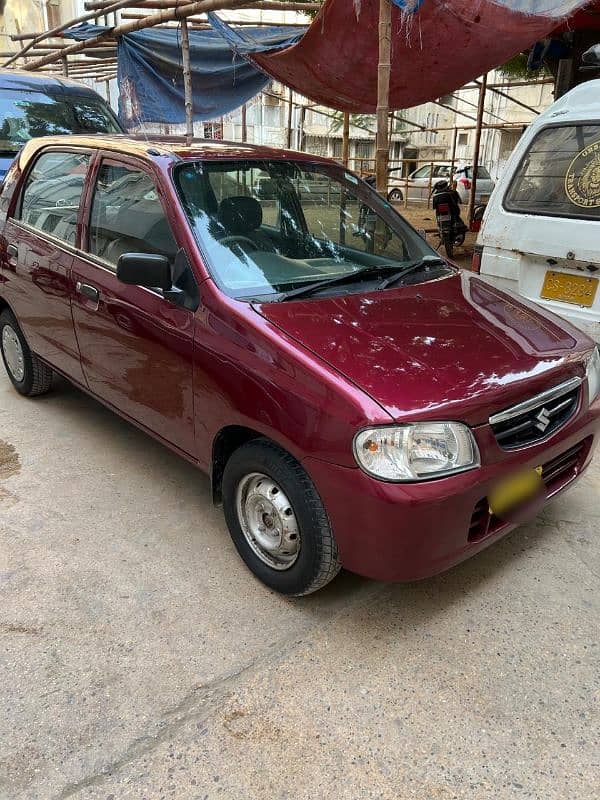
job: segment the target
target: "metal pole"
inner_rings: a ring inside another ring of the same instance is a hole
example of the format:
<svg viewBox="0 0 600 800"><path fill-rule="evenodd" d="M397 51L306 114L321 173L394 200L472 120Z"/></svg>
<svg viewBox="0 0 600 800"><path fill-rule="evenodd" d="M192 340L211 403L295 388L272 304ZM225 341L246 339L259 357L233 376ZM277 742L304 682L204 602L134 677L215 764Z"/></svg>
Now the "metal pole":
<svg viewBox="0 0 600 800"><path fill-rule="evenodd" d="M191 72L190 59L189 35L187 19L181 19L181 38L182 60L184 91L185 114L186 120L186 131L185 138L187 147L192 144L194 134L193 119L193 96Z"/></svg>
<svg viewBox="0 0 600 800"><path fill-rule="evenodd" d="M391 64L391 0L380 0L379 11L379 49L377 95L377 124L376 147L376 190L383 195L387 195L389 148L388 117L389 107L389 88Z"/></svg>
<svg viewBox="0 0 600 800"><path fill-rule="evenodd" d="M473 163L471 185L467 217L469 225L471 224L475 205L477 178L481 140L483 117L485 106L487 83L487 72L481 80L479 98L473 158Z"/></svg>
<svg viewBox="0 0 600 800"><path fill-rule="evenodd" d="M350 120L350 116L349 112L344 112L343 117L343 127L342 150L342 160L343 164L347 169L349 161L349 140Z"/></svg>

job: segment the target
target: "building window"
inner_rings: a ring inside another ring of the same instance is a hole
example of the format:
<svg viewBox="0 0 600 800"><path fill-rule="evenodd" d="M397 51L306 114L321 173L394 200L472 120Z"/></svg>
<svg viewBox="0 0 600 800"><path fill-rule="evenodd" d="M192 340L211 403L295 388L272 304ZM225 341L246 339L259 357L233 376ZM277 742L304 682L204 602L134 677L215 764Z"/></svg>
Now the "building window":
<svg viewBox="0 0 600 800"><path fill-rule="evenodd" d="M459 133L457 142L459 146L467 146L469 142L469 134L467 133Z"/></svg>
<svg viewBox="0 0 600 800"><path fill-rule="evenodd" d="M343 145L342 140L338 139L332 139L332 157L335 159L341 159L342 157Z"/></svg>
<svg viewBox="0 0 600 800"><path fill-rule="evenodd" d="M355 152L355 157L359 159L369 159L372 157L373 149L373 143L367 140L365 141L356 141Z"/></svg>
<svg viewBox="0 0 600 800"><path fill-rule="evenodd" d="M48 30L51 30L61 25L60 0L47 0L46 6L47 16Z"/></svg>

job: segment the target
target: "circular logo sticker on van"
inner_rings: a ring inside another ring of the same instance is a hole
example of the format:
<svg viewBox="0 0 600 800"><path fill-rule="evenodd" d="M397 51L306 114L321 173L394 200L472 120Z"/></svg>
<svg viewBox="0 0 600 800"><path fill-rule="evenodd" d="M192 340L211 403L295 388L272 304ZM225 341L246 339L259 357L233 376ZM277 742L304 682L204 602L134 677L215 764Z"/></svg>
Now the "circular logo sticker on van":
<svg viewBox="0 0 600 800"><path fill-rule="evenodd" d="M570 164L565 177L565 191L570 201L577 206L585 208L600 208L600 140L591 144L579 153Z"/></svg>

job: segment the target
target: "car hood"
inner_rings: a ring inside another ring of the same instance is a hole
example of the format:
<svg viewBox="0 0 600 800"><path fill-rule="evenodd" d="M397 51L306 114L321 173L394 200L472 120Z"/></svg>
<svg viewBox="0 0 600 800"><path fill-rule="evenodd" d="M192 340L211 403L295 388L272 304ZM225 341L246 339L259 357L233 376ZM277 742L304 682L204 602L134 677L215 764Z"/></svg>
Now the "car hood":
<svg viewBox="0 0 600 800"><path fill-rule="evenodd" d="M483 423L492 414L573 376L584 376L582 356L594 346L586 336L566 322L465 272L438 280L376 292L350 294L336 297L253 305L259 314L325 361L379 403L394 419L433 418L461 420L473 425Z"/></svg>

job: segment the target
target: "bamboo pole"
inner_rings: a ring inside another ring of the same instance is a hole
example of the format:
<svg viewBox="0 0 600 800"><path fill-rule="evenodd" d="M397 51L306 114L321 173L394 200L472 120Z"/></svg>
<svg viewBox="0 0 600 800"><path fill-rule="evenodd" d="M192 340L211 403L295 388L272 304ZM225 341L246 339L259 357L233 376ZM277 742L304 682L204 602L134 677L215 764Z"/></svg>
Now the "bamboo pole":
<svg viewBox="0 0 600 800"><path fill-rule="evenodd" d="M108 37L116 37L147 28L169 21L177 19L182 20L197 13L252 5L253 0L197 0L197 2L187 3L174 8L174 10L166 10L111 28L108 34L104 33L82 42L77 42L60 51L65 54L72 54L84 51L91 45L105 42ZM62 53L51 53L26 65L26 69L35 71L46 64L53 63L60 59Z"/></svg>
<svg viewBox="0 0 600 800"><path fill-rule="evenodd" d="M252 8L258 10L293 11L314 11L319 7L315 4L306 2L278 2L275 0L259 0L259 2L252 3ZM181 8L184 4L185 0L131 0L126 4L133 8L137 8L167 10ZM110 0L94 0L84 4L85 10L94 10L103 11L106 5L110 5Z"/></svg>
<svg viewBox="0 0 600 800"><path fill-rule="evenodd" d="M287 149L291 149L292 133L293 104L293 90L289 88L288 109L287 121L286 132L286 145Z"/></svg>
<svg viewBox="0 0 600 800"><path fill-rule="evenodd" d="M182 63L184 90L185 115L186 119L186 146L191 146L194 134L193 119L193 98L192 81L190 59L190 50L188 26L186 19L181 19L181 41Z"/></svg>
<svg viewBox="0 0 600 800"><path fill-rule="evenodd" d="M470 226L473 218L473 214L475 205L477 178L483 121L483 116L485 108L485 104L487 83L487 72L483 77L480 84L479 101L475 139L473 157L473 165L469 200L467 217Z"/></svg>
<svg viewBox="0 0 600 800"><path fill-rule="evenodd" d="M535 114L539 116L540 112L534 108L513 97L505 92L498 89L494 86L490 87L488 84L487 90L492 92L502 97L507 99L517 105ZM480 81L474 80L475 86L481 87Z"/></svg>
<svg viewBox="0 0 600 800"><path fill-rule="evenodd" d="M342 146L342 162L347 169L349 161L349 138L350 120L350 116L349 112L344 112L343 119Z"/></svg>
<svg viewBox="0 0 600 800"><path fill-rule="evenodd" d="M247 105L245 102L241 109L242 142L247 143Z"/></svg>
<svg viewBox="0 0 600 800"><path fill-rule="evenodd" d="M450 176L452 181L454 175L454 171L456 160L457 145L458 135L458 127L454 128L452 148L451 167Z"/></svg>
<svg viewBox="0 0 600 800"><path fill-rule="evenodd" d="M387 191L388 178L387 171L389 156L388 118L389 104L389 88L391 65L391 0L380 0L379 11L379 49L377 95L377 124L376 147L376 187L378 192L385 195Z"/></svg>
<svg viewBox="0 0 600 800"><path fill-rule="evenodd" d="M39 34L35 37L17 53L12 56L1 66L6 67L8 66L19 58L22 57L38 43L45 39L53 37L62 32L73 25L88 21L96 18L101 15L97 13L92 12L73 19L50 30ZM107 10L115 11L130 4L127 0L120 0L117 2L108 3Z"/></svg>

